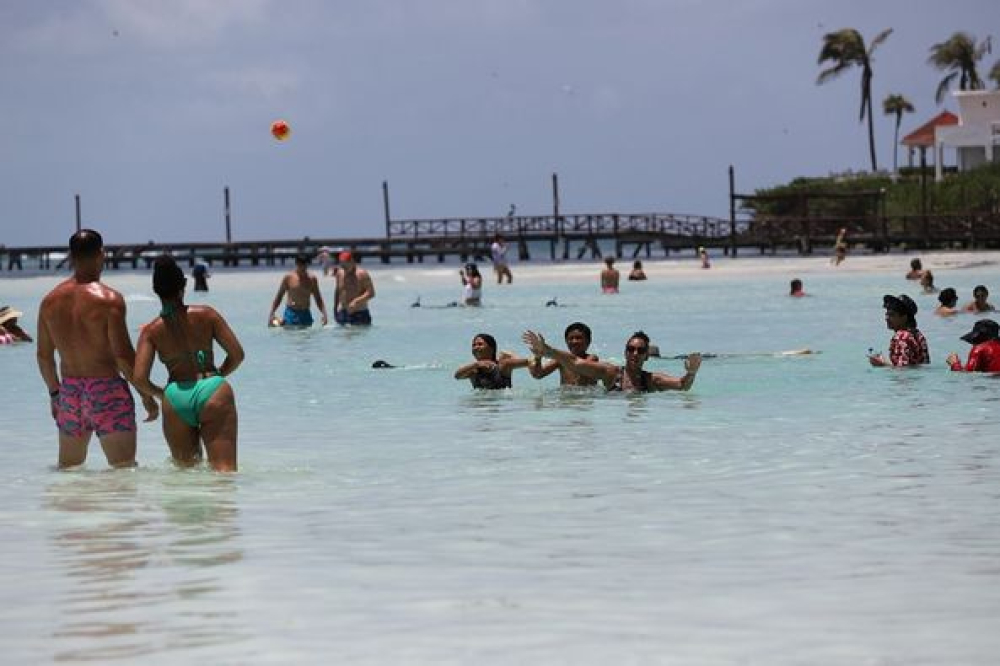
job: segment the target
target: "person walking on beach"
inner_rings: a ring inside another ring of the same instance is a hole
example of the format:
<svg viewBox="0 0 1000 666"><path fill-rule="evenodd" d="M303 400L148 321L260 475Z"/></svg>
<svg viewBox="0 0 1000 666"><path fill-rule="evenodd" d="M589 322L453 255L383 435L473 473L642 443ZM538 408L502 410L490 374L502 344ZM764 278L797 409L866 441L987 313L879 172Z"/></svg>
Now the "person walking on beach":
<svg viewBox="0 0 1000 666"><path fill-rule="evenodd" d="M368 304L375 296L375 289L370 274L358 266L351 252L345 251L338 255L339 266L334 273L335 284L334 303L334 319L340 325L370 326L372 322Z"/></svg>
<svg viewBox="0 0 1000 666"><path fill-rule="evenodd" d="M121 294L100 281L104 260L103 240L99 232L83 228L69 239L69 253L74 272L70 278L60 283L43 298L38 314L36 358L40 373L49 391L51 415L57 426L59 443L58 464L61 469L85 463L90 436L96 432L109 465L113 467L131 467L135 465L136 447L136 411L129 384L135 385L133 373L135 353L126 324L126 304ZM147 413L146 422L154 420L159 416L159 406L151 394L137 387Z"/></svg>
<svg viewBox="0 0 1000 666"><path fill-rule="evenodd" d="M957 291L953 288L949 287L944 289L939 293L938 298L939 304L935 310L935 314L942 317L953 316L959 313L957 306L958 300Z"/></svg>
<svg viewBox="0 0 1000 666"><path fill-rule="evenodd" d="M711 264L708 252L705 247L699 247L698 250L699 257L701 264L701 269L711 269Z"/></svg>
<svg viewBox="0 0 1000 666"><path fill-rule="evenodd" d="M161 301L161 314L142 328L137 347L135 366L135 382L142 390L160 397L163 404L163 433L175 462L185 467L201 462L203 443L212 470L233 473L237 468L238 417L233 389L226 379L244 360L244 350L226 320L212 307L205 305L186 305L183 300L186 280L182 271L171 256L165 255L154 260L153 289ZM151 383L150 373L156 354L169 372L167 384L163 389ZM219 368L214 364L213 342L218 343L227 354Z"/></svg>
<svg viewBox="0 0 1000 666"><path fill-rule="evenodd" d="M0 344L10 344L18 342L33 342L33 338L18 325L18 319L24 314L8 306L3 306L0 310Z"/></svg>
<svg viewBox="0 0 1000 666"><path fill-rule="evenodd" d="M847 251L846 234L848 229L844 228L839 229L839 230L834 243L834 257L831 261L834 266L838 266L846 259Z"/></svg>
<svg viewBox="0 0 1000 666"><path fill-rule="evenodd" d="M315 299L321 315L321 321L324 326L328 323L325 305L319 287L317 278L308 272L309 258L304 255L297 255L295 262L296 266L294 270L283 277L272 305L268 319L268 326L310 327L314 322L310 307L311 298ZM287 293L287 302L282 318L275 317L276 312Z"/></svg>
<svg viewBox="0 0 1000 666"><path fill-rule="evenodd" d="M473 337L471 351L475 360L458 368L454 374L456 380L468 379L473 387L477 389L499 390L512 387L512 381L511 376L514 369L528 367L530 360L514 356L506 352L498 353L497 342L493 336L483 333L479 333Z"/></svg>
<svg viewBox="0 0 1000 666"><path fill-rule="evenodd" d="M957 354L953 352L947 356L946 362L953 371L1000 372L1000 327L995 320L983 319L976 322L970 332L960 337L962 340L973 345L968 357L967 364L963 367Z"/></svg>
<svg viewBox="0 0 1000 666"><path fill-rule="evenodd" d="M620 273L618 269L614 268L614 257L609 256L604 259L605 267L600 274L600 281L602 293L607 294L615 294L619 293L619 289Z"/></svg>
<svg viewBox="0 0 1000 666"><path fill-rule="evenodd" d="M508 248L502 235L498 234L495 235L494 241L491 246L491 257L498 284L502 284L505 277L508 284L512 283L512 276L506 256Z"/></svg>
<svg viewBox="0 0 1000 666"><path fill-rule="evenodd" d="M597 384L597 379L579 374L569 364L554 360L544 363L542 355L535 355L529 368L530 374L536 379L542 379L558 369L560 374L560 386L593 386ZM598 356L588 353L588 349L592 339L591 329L585 324L581 322L573 322L565 329L564 336L568 351L576 358L586 359L592 361L599 361Z"/></svg>
<svg viewBox="0 0 1000 666"><path fill-rule="evenodd" d="M626 342L624 366L577 357L571 352L553 348L546 343L542 335L529 330L524 333L522 338L535 356L551 357L570 366L574 372L602 381L607 391L642 392L651 392L669 390L689 390L694 382L702 360L701 355L697 353L689 354L684 361L685 373L682 377L674 377L664 373L644 371L643 366L649 355L650 345L649 337L642 331L634 332Z"/></svg>
<svg viewBox="0 0 1000 666"><path fill-rule="evenodd" d="M467 263L464 268L459 271L460 278L463 286L463 302L465 306L477 307L481 305L482 293L482 277L475 263Z"/></svg>
<svg viewBox="0 0 1000 666"><path fill-rule="evenodd" d="M968 303L964 308L965 312L982 313L995 311L995 307L988 301L989 291L985 285L977 285L973 290L973 300Z"/></svg>
<svg viewBox="0 0 1000 666"><path fill-rule="evenodd" d="M930 364L930 356L927 342L923 334L919 331L915 317L918 310L916 303L909 297L905 295L896 296L886 295L883 300L887 328L894 331L889 347L889 361L885 360L880 353L869 353L869 359L871 366L880 367L890 365L896 367Z"/></svg>

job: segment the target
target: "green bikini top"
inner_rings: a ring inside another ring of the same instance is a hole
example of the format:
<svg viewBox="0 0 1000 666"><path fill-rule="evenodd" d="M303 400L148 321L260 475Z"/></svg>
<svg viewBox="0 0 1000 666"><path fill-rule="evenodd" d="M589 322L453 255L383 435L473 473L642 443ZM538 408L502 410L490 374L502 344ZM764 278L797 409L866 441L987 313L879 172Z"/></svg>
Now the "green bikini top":
<svg viewBox="0 0 1000 666"><path fill-rule="evenodd" d="M201 374L206 372L206 366L207 354L205 350L198 350L193 352L188 348L187 353L195 358L198 370ZM160 314L161 318L165 320L169 318L174 318L180 309L172 304L163 304ZM187 342L185 336L185 343Z"/></svg>

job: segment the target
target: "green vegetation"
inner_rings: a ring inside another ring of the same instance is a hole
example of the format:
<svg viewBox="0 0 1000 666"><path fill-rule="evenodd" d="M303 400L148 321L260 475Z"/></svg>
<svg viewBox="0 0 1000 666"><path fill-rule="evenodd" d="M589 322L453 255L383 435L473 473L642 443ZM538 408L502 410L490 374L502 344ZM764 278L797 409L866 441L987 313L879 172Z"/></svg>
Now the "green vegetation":
<svg viewBox="0 0 1000 666"><path fill-rule="evenodd" d="M964 172L950 174L940 183L934 182L933 168L929 167L923 184L919 168L903 168L895 180L887 175L867 175L833 176L825 178L797 178L787 184L755 191L758 198L746 202L745 208L758 215L777 216L800 216L805 213L812 217L845 218L859 218L882 213L889 217L920 215L923 211L923 185L926 184L926 204L928 214L943 214L1000 212L1000 164L994 163ZM884 211L878 211L876 207L884 195Z"/></svg>

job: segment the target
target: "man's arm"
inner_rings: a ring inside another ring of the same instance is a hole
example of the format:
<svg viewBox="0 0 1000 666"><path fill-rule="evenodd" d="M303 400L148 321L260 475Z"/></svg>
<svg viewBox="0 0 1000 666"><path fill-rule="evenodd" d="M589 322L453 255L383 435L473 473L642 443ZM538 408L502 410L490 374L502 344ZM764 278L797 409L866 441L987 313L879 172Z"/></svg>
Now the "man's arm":
<svg viewBox="0 0 1000 666"><path fill-rule="evenodd" d="M337 313L340 309L341 273L341 269L334 268L334 297L333 312Z"/></svg>
<svg viewBox="0 0 1000 666"><path fill-rule="evenodd" d="M528 366L530 375L536 379L542 379L548 376L553 372L560 367L559 362L554 360L550 361L547 363L543 363L543 357L539 355L533 357L531 364Z"/></svg>
<svg viewBox="0 0 1000 666"><path fill-rule="evenodd" d="M60 384L55 358L55 348L44 318L46 307L44 300L39 311L37 326L37 334L38 338L36 352L36 361L41 375L49 393L53 418L55 418L55 399L58 395Z"/></svg>
<svg viewBox="0 0 1000 666"><path fill-rule="evenodd" d="M108 340L118 370L122 377L133 386L140 393L147 415L145 421L149 422L155 420L159 414L159 406L153 398L153 394L147 389L136 384L134 376L135 360L135 352L126 325L126 307L123 297L117 292L108 307Z"/></svg>
<svg viewBox="0 0 1000 666"><path fill-rule="evenodd" d="M270 312L268 316L268 325L270 326L274 318L275 313L282 301L287 291L287 286L288 276L284 276L282 280L276 295L272 303Z"/></svg>
<svg viewBox="0 0 1000 666"><path fill-rule="evenodd" d="M369 301L375 297L375 289L370 275L366 270L359 278L359 285L361 288L361 293L348 304L348 310L351 311L365 309Z"/></svg>
<svg viewBox="0 0 1000 666"><path fill-rule="evenodd" d="M604 362L575 357L570 351L553 348L546 343L543 336L532 331L526 331L521 338L531 349L534 355L549 357L580 375L609 382L613 381L618 372L618 367Z"/></svg>
<svg viewBox="0 0 1000 666"><path fill-rule="evenodd" d="M327 325L328 321L324 301L319 286L318 279L313 275L310 279L310 289L320 311L322 325Z"/></svg>

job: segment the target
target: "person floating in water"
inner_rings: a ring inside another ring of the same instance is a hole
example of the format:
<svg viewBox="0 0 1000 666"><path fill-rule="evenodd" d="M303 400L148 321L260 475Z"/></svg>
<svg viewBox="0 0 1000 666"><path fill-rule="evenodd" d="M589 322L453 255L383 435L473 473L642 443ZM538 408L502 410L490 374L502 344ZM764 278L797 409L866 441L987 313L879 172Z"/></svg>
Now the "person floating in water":
<svg viewBox="0 0 1000 666"><path fill-rule="evenodd" d="M467 263L464 268L459 271L460 278L463 286L463 303L467 306L477 307L481 305L482 293L482 277L475 263Z"/></svg>
<svg viewBox="0 0 1000 666"><path fill-rule="evenodd" d="M495 338L488 334L480 333L473 337L471 349L474 361L458 368L454 374L455 380L468 379L474 388L481 389L498 390L512 387L511 375L514 369L528 367L529 360L506 353L499 354Z"/></svg>
<svg viewBox="0 0 1000 666"><path fill-rule="evenodd" d="M335 283L334 306L334 320L341 325L359 325L366 326L371 325L372 321L368 304L375 296L375 290L373 282L369 273L358 266L351 252L345 251L338 254L339 265L334 274Z"/></svg>
<svg viewBox="0 0 1000 666"><path fill-rule="evenodd" d="M896 367L920 365L931 363L927 341L918 328L915 316L918 310L916 303L909 297L905 295L896 296L886 295L883 299L886 327L894 331L889 347L889 360L887 361L879 354L870 352L869 359L871 365L877 367L890 365Z"/></svg>
<svg viewBox="0 0 1000 666"><path fill-rule="evenodd" d="M614 267L614 257L609 256L604 259L605 267L600 274L600 281L602 293L607 294L617 294L619 291L620 271Z"/></svg>
<svg viewBox="0 0 1000 666"><path fill-rule="evenodd" d="M186 305L183 300L186 279L172 257L165 255L155 259L153 275L153 290L161 298L161 314L142 328L136 352L135 379L137 386L160 397L163 404L163 432L175 462L185 467L201 462L203 443L211 467L216 471L232 472L237 470L238 416L233 389L226 379L244 361L244 349L226 321L213 307L205 305ZM167 386L160 388L149 380L155 354L159 357L169 373ZM223 362L217 369L214 362L213 345L216 341L227 354Z"/></svg>
<svg viewBox="0 0 1000 666"><path fill-rule="evenodd" d="M313 319L310 307L311 298L315 298L317 306L320 310L322 326L327 324L327 316L324 302L319 287L317 278L308 272L309 258L304 255L298 255L295 261L297 268L283 277L272 305L268 319L268 326L305 327L313 326ZM282 318L275 317L275 313L287 293L287 302Z"/></svg>
<svg viewBox="0 0 1000 666"><path fill-rule="evenodd" d="M675 377L662 373L645 371L642 366L648 358L650 346L649 338L642 330L632 334L627 341L625 349L625 366L618 366L610 363L580 358L569 351L556 349L547 344L541 334L528 330L521 337L535 356L551 357L568 366L576 373L602 381L607 391L648 392L671 390L689 390L692 386L702 361L701 355L697 353L689 354L684 361L685 373L682 377Z"/></svg>
<svg viewBox="0 0 1000 666"><path fill-rule="evenodd" d="M962 340L973 345L964 368L956 352L949 354L946 361L950 368L954 371L1000 372L1000 327L995 320L983 319L976 322L970 332L960 337Z"/></svg>
<svg viewBox="0 0 1000 666"><path fill-rule="evenodd" d="M628 276L628 280L633 281L641 281L648 280L641 261L637 259L633 262L633 266Z"/></svg>
<svg viewBox="0 0 1000 666"><path fill-rule="evenodd" d="M939 304L935 310L935 314L942 317L953 316L960 312L957 307L958 301L958 295L954 288L949 287L942 290L938 295Z"/></svg>
<svg viewBox="0 0 1000 666"><path fill-rule="evenodd" d="M575 371L571 365L555 359L544 364L542 355L535 355L529 368L530 374L536 379L542 379L559 369L561 386L592 386L597 384L597 378L582 375ZM581 322L573 322L565 329L564 336L568 351L575 357L599 362L598 356L589 353L588 350L592 336L591 329L585 324Z"/></svg>
<svg viewBox="0 0 1000 666"><path fill-rule="evenodd" d="M982 313L995 311L995 307L988 301L989 291L985 285L977 285L973 290L973 300L968 303L964 308L965 312Z"/></svg>
<svg viewBox="0 0 1000 666"><path fill-rule="evenodd" d="M803 297L807 295L804 291L803 286L802 280L796 278L790 281L790 291L789 295L792 297Z"/></svg>

